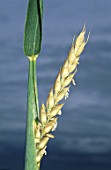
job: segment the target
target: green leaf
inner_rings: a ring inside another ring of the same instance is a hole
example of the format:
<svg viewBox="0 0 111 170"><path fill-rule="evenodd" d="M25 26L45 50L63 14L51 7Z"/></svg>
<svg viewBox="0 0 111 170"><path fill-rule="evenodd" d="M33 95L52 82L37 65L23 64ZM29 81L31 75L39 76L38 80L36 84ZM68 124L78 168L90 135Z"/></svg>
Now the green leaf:
<svg viewBox="0 0 111 170"><path fill-rule="evenodd" d="M26 20L24 35L24 52L26 56L30 56L39 54L41 49L42 33L42 26L43 10L43 0L29 0L28 2L28 6Z"/></svg>

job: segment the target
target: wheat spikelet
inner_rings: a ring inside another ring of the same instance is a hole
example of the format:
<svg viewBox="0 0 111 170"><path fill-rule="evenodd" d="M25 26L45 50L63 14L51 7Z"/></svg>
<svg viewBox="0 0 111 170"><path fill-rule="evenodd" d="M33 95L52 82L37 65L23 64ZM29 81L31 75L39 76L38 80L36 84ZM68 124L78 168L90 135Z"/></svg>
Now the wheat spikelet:
<svg viewBox="0 0 111 170"><path fill-rule="evenodd" d="M61 110L64 104L65 103L60 104L59 102L64 98L66 99L68 97L69 93L70 85L72 81L74 85L75 84L74 80L74 76L77 70L77 66L79 63L80 54L82 53L86 44L88 40L89 36L88 37L86 41L85 40L85 33L86 31L85 26L84 26L82 31L76 39L77 40L73 43L66 59L58 74L54 83L53 87L51 87L50 91L47 98L46 105L46 107L43 103L40 110L40 122L34 126L35 128L34 132L35 134L35 140L37 151L38 149L36 160L38 165L40 162L45 152L46 146L50 138L54 138L54 137L51 133L51 131L55 130L55 129L57 125L57 116L58 114L61 115Z"/></svg>

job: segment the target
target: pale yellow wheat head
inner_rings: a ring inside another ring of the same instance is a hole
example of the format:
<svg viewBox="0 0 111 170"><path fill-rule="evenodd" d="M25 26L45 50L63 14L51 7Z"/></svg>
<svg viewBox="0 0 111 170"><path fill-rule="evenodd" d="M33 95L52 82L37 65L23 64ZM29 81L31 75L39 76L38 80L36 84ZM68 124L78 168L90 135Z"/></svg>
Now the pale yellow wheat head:
<svg viewBox="0 0 111 170"><path fill-rule="evenodd" d="M51 133L52 130L53 132L56 128L57 124L57 119L58 119L57 115L61 115L61 110L64 104L59 102L64 98L66 99L67 98L69 94L69 90L71 82L74 84L75 84L74 80L74 76L77 70L77 66L79 63L80 56L84 49L84 48L88 41L89 35L86 41L85 40L85 35L86 31L85 26L84 26L82 31L76 39L74 43L72 45L67 57L58 74L54 83L53 87L51 87L51 88L46 101L46 105L42 104L40 111L40 118L38 125L35 121L34 124L35 142L37 150L37 156L36 158L37 164L40 164L40 162L42 158L44 153L46 153L46 150L47 144L50 138L54 138L54 137Z"/></svg>

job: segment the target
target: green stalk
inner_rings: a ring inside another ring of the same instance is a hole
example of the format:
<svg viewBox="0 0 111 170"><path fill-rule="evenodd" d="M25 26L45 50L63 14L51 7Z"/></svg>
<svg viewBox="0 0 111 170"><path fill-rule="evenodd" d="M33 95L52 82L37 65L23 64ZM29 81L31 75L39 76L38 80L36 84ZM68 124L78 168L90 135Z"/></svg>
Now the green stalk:
<svg viewBox="0 0 111 170"><path fill-rule="evenodd" d="M36 71L36 57L35 60L33 64L33 70L34 68L33 72L34 70L34 76L33 74L34 78L34 88L35 98L36 108L36 112L35 117L38 118L39 118L39 107L38 94L37 80Z"/></svg>
<svg viewBox="0 0 111 170"><path fill-rule="evenodd" d="M36 148L34 134L34 124L33 124L36 117L38 118L38 113L39 109L38 104L38 95L37 91L36 76L36 57L38 56L34 56L30 58L29 59L29 65L28 82L28 93L27 110L27 114L26 131L26 142L25 165L25 170L39 170L39 167L37 167L36 158Z"/></svg>
<svg viewBox="0 0 111 170"><path fill-rule="evenodd" d="M25 170L39 170L39 166L41 165L37 165L36 160L36 154L37 152L35 144L34 131L34 121L35 119L37 124L39 120L39 112L38 93L37 87L36 68L36 59L41 50L42 36L42 28L43 8L43 0L28 0L28 5L26 19L24 34L24 52L26 56L29 56L29 64L28 83L28 92L27 111L27 115L26 134L26 141L25 160Z"/></svg>

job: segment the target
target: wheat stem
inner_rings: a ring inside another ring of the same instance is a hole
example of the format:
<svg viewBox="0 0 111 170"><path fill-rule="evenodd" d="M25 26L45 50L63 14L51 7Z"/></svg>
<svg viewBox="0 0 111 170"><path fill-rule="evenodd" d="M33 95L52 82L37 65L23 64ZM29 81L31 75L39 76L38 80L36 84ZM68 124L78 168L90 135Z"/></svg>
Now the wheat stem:
<svg viewBox="0 0 111 170"><path fill-rule="evenodd" d="M35 115L37 114L36 111L36 106L37 108L35 100L34 81L34 62L36 61L29 59L29 66L28 83L28 93L27 110L27 120L26 127L27 125L26 132L26 142L25 159L25 170L29 170L34 169L32 170L37 170L36 159L36 154L35 150L36 152L35 137L34 130L35 128L33 122L34 124Z"/></svg>

